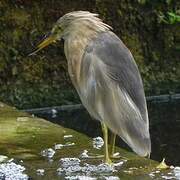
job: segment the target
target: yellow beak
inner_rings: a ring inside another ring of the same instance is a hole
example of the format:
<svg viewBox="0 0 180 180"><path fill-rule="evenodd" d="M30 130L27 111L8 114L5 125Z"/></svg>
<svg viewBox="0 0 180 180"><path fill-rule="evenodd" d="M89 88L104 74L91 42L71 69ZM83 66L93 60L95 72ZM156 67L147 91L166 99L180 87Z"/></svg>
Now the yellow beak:
<svg viewBox="0 0 180 180"><path fill-rule="evenodd" d="M36 50L29 54L29 56L36 54L36 53L45 47L49 45L54 42L55 42L55 38L51 36L48 37L41 42L37 47Z"/></svg>

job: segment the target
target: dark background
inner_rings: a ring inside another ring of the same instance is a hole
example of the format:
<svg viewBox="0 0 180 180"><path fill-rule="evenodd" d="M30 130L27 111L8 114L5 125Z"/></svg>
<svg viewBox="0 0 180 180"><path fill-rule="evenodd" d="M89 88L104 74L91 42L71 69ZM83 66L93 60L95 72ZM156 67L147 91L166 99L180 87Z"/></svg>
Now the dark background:
<svg viewBox="0 0 180 180"><path fill-rule="evenodd" d="M101 17L105 22L113 27L114 31L123 41L131 51L135 58L141 72L145 87L146 95L155 95L169 93L175 93L180 92L180 68L179 57L180 43L179 13L180 1L166 0L108 0L42 0L35 1L30 0L0 0L0 87L0 100L7 103L12 104L19 108L41 107L48 106L77 103L79 99L70 81L67 71L67 65L63 49L63 42L52 45L40 52L35 56L28 57L27 55L31 52L33 48L51 28L58 18L68 12L76 10L87 10L93 12L99 13Z"/></svg>

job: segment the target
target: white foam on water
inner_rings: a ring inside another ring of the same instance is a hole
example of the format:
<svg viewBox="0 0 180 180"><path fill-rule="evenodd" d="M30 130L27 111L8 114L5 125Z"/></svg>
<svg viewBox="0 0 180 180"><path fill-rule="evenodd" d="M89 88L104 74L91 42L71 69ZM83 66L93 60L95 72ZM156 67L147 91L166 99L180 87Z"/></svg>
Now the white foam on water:
<svg viewBox="0 0 180 180"><path fill-rule="evenodd" d="M119 161L121 162L114 163L113 166L116 167L122 166L124 163L124 161ZM126 161L125 160L125 162L126 162Z"/></svg>
<svg viewBox="0 0 180 180"><path fill-rule="evenodd" d="M65 179L70 180L96 180L98 179L93 177L87 176L69 176L65 177Z"/></svg>
<svg viewBox="0 0 180 180"><path fill-rule="evenodd" d="M156 175L152 172L150 173L149 174L150 177L154 177Z"/></svg>
<svg viewBox="0 0 180 180"><path fill-rule="evenodd" d="M0 179L9 180L27 180L29 179L28 175L27 175L24 173L25 169L25 167L17 164L13 162L6 162L8 163L4 163L0 164Z"/></svg>
<svg viewBox="0 0 180 180"><path fill-rule="evenodd" d="M17 117L17 121L20 122L25 122L29 120L29 118L27 117Z"/></svg>
<svg viewBox="0 0 180 180"><path fill-rule="evenodd" d="M120 155L120 154L121 153L117 152L113 154L113 157L116 157Z"/></svg>
<svg viewBox="0 0 180 180"><path fill-rule="evenodd" d="M93 139L93 148L97 149L101 149L101 148L104 144L104 140L100 137L96 137L94 138Z"/></svg>
<svg viewBox="0 0 180 180"><path fill-rule="evenodd" d="M36 170L37 174L38 175L43 176L45 172L45 170L43 169L38 169Z"/></svg>
<svg viewBox="0 0 180 180"><path fill-rule="evenodd" d="M69 177L71 176L80 175L78 174L84 175L90 177L95 174L98 175L104 175L104 174L108 175L112 173L117 171L117 169L115 168L122 166L122 165L124 162L123 161L116 163L112 165L109 165L104 163L97 165L90 164L86 163L82 160L82 162L80 159L76 158L61 158L60 161L60 168L57 169L58 176L59 175L65 175ZM105 176L108 177L110 176ZM112 177L111 178L112 180Z"/></svg>
<svg viewBox="0 0 180 180"><path fill-rule="evenodd" d="M116 176L106 176L108 177L104 177L103 176L104 180L120 180L120 178Z"/></svg>
<svg viewBox="0 0 180 180"><path fill-rule="evenodd" d="M88 151L89 150L84 150L80 156L82 158L89 158Z"/></svg>
<svg viewBox="0 0 180 180"><path fill-rule="evenodd" d="M55 150L58 150L63 148L65 146L62 144L55 144L54 147Z"/></svg>
<svg viewBox="0 0 180 180"><path fill-rule="evenodd" d="M0 103L0 107L2 108L5 107L4 104Z"/></svg>
<svg viewBox="0 0 180 180"><path fill-rule="evenodd" d="M62 149L64 147L74 146L76 144L73 142L68 142L65 144L55 144L54 149L57 150Z"/></svg>
<svg viewBox="0 0 180 180"><path fill-rule="evenodd" d="M89 176L66 176L65 179L70 180L95 180L99 179L104 180L120 180L120 178L116 176L104 176L100 178L93 177Z"/></svg>
<svg viewBox="0 0 180 180"><path fill-rule="evenodd" d="M177 179L180 179L180 167L175 167L173 170L174 174Z"/></svg>
<svg viewBox="0 0 180 180"><path fill-rule="evenodd" d="M64 139L72 138L74 136L72 135L64 135Z"/></svg>
<svg viewBox="0 0 180 180"><path fill-rule="evenodd" d="M167 180L171 179L175 179L180 180L180 167L176 166L178 167L170 166L171 171L166 174L168 175L162 175L161 178L163 179L167 179ZM156 171L153 173L160 173L160 171Z"/></svg>
<svg viewBox="0 0 180 180"><path fill-rule="evenodd" d="M51 109L52 114L52 118L56 118L57 117L57 113L58 113L56 109Z"/></svg>
<svg viewBox="0 0 180 180"><path fill-rule="evenodd" d="M41 155L44 157L50 158L50 159L54 156L55 152L52 148L47 148L49 149L45 149L41 151Z"/></svg>
<svg viewBox="0 0 180 180"><path fill-rule="evenodd" d="M8 157L3 155L0 155L0 163L8 159Z"/></svg>
<svg viewBox="0 0 180 180"><path fill-rule="evenodd" d="M68 143L64 144L64 147L74 146L76 144L73 142L66 142Z"/></svg>
<svg viewBox="0 0 180 180"><path fill-rule="evenodd" d="M171 179L175 179L175 177L171 176L160 176L164 179L168 179L167 180Z"/></svg>
<svg viewBox="0 0 180 180"><path fill-rule="evenodd" d="M62 158L61 157L60 162L63 168L64 166L65 168L68 167L78 165L80 164L80 159L76 158Z"/></svg>

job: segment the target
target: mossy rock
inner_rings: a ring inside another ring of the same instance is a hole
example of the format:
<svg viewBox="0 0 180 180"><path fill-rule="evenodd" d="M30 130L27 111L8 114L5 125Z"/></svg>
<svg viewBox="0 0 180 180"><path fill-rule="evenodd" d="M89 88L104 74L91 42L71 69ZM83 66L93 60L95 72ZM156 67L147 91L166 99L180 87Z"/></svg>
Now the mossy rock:
<svg viewBox="0 0 180 180"><path fill-rule="evenodd" d="M115 166L108 166L102 163L104 158L93 158L99 154L103 155L103 148L95 149L93 145L92 139L83 134L75 131L52 123L40 118L34 117L26 113L21 112L16 109L0 103L0 155L4 155L10 158L14 158L14 162L26 168L25 173L30 177L34 179L59 179L85 177L92 177L96 179L105 179L109 177L124 179L151 179L153 177L159 178L166 175L169 176L167 173L174 171L170 169L157 171L156 167L159 163L152 160L140 157L130 152L128 152L120 148L116 147L116 152L120 152L121 157L112 160ZM42 175L37 175L41 168L45 171ZM1 164L10 163L6 161L7 162L0 163L0 170L2 169ZM83 152L90 157L82 156ZM50 157L51 152L55 153Z"/></svg>

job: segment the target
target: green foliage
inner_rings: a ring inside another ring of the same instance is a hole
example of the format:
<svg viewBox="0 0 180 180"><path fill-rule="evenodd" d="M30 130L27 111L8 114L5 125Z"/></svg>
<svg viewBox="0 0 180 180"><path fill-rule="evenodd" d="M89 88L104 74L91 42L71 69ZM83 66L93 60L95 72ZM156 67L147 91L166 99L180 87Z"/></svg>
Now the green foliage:
<svg viewBox="0 0 180 180"><path fill-rule="evenodd" d="M179 47L178 43L180 38L179 28L178 1L168 0L155 1L155 0L122 1L96 0L95 2L88 0L86 1L82 0L72 1L68 0L64 1L8 1L2 0L0 3L0 84L0 100L13 104L20 108L25 108L66 104L74 102L79 102L78 96L71 84L67 70L67 64L63 50L63 43L58 43L47 48L40 52L36 56L28 57L27 55L31 52L34 47L51 28L54 23L59 17L68 12L75 10L90 10L88 11L99 13L101 18L107 23L113 27L114 31L123 41L131 51L138 65L142 75L147 95L153 94L159 94L173 92L178 92L180 88L180 67L178 51Z"/></svg>
<svg viewBox="0 0 180 180"><path fill-rule="evenodd" d="M138 3L144 5L148 3L152 3L156 2L157 4L157 1L155 0L137 0ZM159 0L159 2L166 3L169 5L172 1L173 0L163 0L161 1Z"/></svg>
<svg viewBox="0 0 180 180"><path fill-rule="evenodd" d="M74 89L66 88L65 90L61 87L49 85L41 84L34 84L30 85L26 83L22 83L24 84L14 84L9 86L5 86L1 87L0 92L1 96L0 99L1 101L5 99L11 104L13 104L19 108L24 109L34 107L44 107L60 105L67 104L77 103L79 102L79 98Z"/></svg>
<svg viewBox="0 0 180 180"><path fill-rule="evenodd" d="M180 15L178 15L173 12L167 12L167 14L166 15L161 12L160 13L158 16L159 18L159 22L161 22L167 24L175 24L180 22Z"/></svg>
<svg viewBox="0 0 180 180"><path fill-rule="evenodd" d="M137 0L138 2L138 3L143 5L147 3L147 0Z"/></svg>

